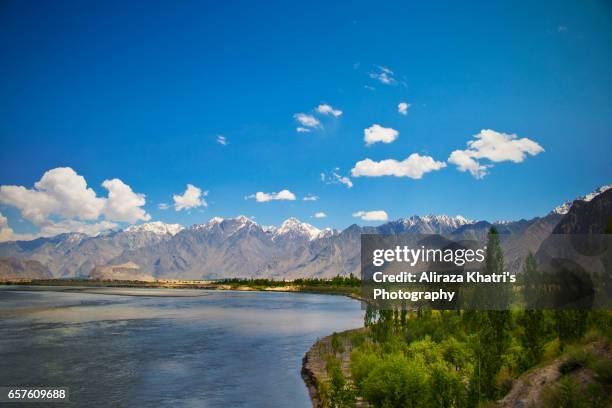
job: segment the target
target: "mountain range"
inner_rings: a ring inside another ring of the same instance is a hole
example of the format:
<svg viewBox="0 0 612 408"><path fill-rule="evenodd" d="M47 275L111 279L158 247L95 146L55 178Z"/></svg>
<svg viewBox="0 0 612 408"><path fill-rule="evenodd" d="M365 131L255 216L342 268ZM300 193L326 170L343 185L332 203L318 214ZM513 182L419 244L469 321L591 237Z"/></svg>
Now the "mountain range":
<svg viewBox="0 0 612 408"><path fill-rule="evenodd" d="M0 278L54 277L59 278L90 277L100 279L203 279L260 277L291 279L299 277L331 277L337 275L359 274L360 260L360 236L365 233L376 234L425 233L441 234L455 240L464 239L485 240L491 225L499 230L508 269L515 271L520 270L523 260L529 251L535 252L543 241L561 224L573 216L572 209L578 208L602 194L611 195L610 185L553 209L548 215L527 220L495 222L469 220L461 216L434 215L414 216L389 222L376 227L352 225L342 231L331 229L322 230L293 218L284 221L281 226L263 226L244 216L225 219L216 217L203 224L198 224L185 228L180 225L152 222L130 227L124 230L107 232L93 237L78 233L63 234L48 238L0 243ZM31 271L25 266L24 261L29 261Z"/></svg>

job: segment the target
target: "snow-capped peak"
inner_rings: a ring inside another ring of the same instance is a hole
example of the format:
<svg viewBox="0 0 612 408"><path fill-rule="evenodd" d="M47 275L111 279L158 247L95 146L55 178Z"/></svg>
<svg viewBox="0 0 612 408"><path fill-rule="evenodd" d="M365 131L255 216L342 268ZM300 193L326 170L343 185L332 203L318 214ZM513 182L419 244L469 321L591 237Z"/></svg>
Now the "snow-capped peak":
<svg viewBox="0 0 612 408"><path fill-rule="evenodd" d="M255 224L255 221L254 221L249 217L242 215L240 215L233 219L233 220L237 221L243 224Z"/></svg>
<svg viewBox="0 0 612 408"><path fill-rule="evenodd" d="M150 232L159 235L163 235L167 234L174 235L181 231L184 227L179 224L168 224L158 221L154 221L152 222L146 223L138 225L134 225L129 227L124 230L127 232Z"/></svg>
<svg viewBox="0 0 612 408"><path fill-rule="evenodd" d="M590 201L599 195L612 188L612 185L606 185L600 187L594 191L583 196L570 201L568 201L558 206L550 212L553 213L563 215L567 214L573 203L575 201L579 200L589 202Z"/></svg>
<svg viewBox="0 0 612 408"><path fill-rule="evenodd" d="M310 224L301 222L297 219L292 217L283 222L281 226L275 231L275 235L279 236L284 235L291 234L295 234L304 236L308 237L309 240L313 240L317 238L321 235L322 231L315 227Z"/></svg>
<svg viewBox="0 0 612 408"><path fill-rule="evenodd" d="M189 230L204 231L209 231L215 228L215 227L220 228L227 234L232 234L240 230L245 227L252 225L258 225L251 218L241 215L234 218L223 218L217 216L210 219L207 223L203 224L196 224L191 226Z"/></svg>
<svg viewBox="0 0 612 408"><path fill-rule="evenodd" d="M317 238L324 238L333 236L338 234L339 233L338 230L333 229L328 227L321 230Z"/></svg>
<svg viewBox="0 0 612 408"><path fill-rule="evenodd" d="M215 216L209 220L207 224L213 225L218 224L224 221L224 218L217 216Z"/></svg>
<svg viewBox="0 0 612 408"><path fill-rule="evenodd" d="M457 228L463 225L473 223L473 221L466 218L460 215L455 216L441 215L427 214L429 215L420 216L416 215L400 220L406 227L411 227L423 222L427 223L440 224L445 225L451 227Z"/></svg>

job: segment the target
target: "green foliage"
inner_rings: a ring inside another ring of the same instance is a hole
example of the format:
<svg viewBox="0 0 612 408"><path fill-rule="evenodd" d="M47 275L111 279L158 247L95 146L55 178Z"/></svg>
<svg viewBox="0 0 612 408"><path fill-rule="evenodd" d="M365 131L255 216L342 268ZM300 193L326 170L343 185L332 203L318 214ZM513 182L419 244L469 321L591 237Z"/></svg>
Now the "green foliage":
<svg viewBox="0 0 612 408"><path fill-rule="evenodd" d="M290 286L291 285L307 289L308 288L318 289L320 290L326 288L340 289L345 288L359 288L361 283L360 279L351 274L347 277L338 275L330 279L314 278L301 278L290 281L259 278L243 279L239 278L225 279L217 281L218 284L222 284L236 286L246 286L255 288L276 287Z"/></svg>
<svg viewBox="0 0 612 408"><path fill-rule="evenodd" d="M358 346L353 345L350 361L350 371L355 393L374 407L465 407L486 406L507 393L514 383L514 379L528 368L559 356L563 345L569 345L569 363L561 370L572 373L577 367L592 367L597 383L581 388L569 378L547 391L548 403L554 404L556 408L590 406L581 404L579 396L593 406L607 406L612 370L609 363L598 365L583 351L583 342L572 353L571 342L583 341L587 328L597 328L590 341L610 340L612 312L607 311L582 311L578 310L544 311L531 308L522 312L505 310L512 294L503 292L489 310L454 311L410 310L403 307L392 310L378 310L370 306L366 311L364 319L366 330L360 334ZM485 264L487 273L501 273L504 262L497 233L493 228L489 235ZM540 277L534 257L530 254L524 263L523 288L525 298L536 299L539 288Z"/></svg>
<svg viewBox="0 0 612 408"><path fill-rule="evenodd" d="M429 336L427 336L420 340L416 341L409 344L407 352L408 356L415 358L422 358L426 364L431 365L438 361L442 359L442 355L440 350L437 344L433 342Z"/></svg>
<svg viewBox="0 0 612 408"><path fill-rule="evenodd" d="M564 348L566 344L580 339L586 333L587 326L588 310L557 310L553 312L558 336L561 344L561 348Z"/></svg>
<svg viewBox="0 0 612 408"><path fill-rule="evenodd" d="M527 304L527 308L521 317L520 323L522 324L523 330L521 341L525 352L523 362L525 368L531 367L541 360L543 353L544 342L546 337L546 326L543 310L532 309L531 306L535 306L535 300L538 296L536 284L539 280L537 263L533 254L529 252L524 265L523 272L523 287L524 297Z"/></svg>
<svg viewBox="0 0 612 408"><path fill-rule="evenodd" d="M431 406L443 408L450 407L462 407L466 405L467 401L466 389L459 373L453 370L446 364L442 362L437 362L432 366L431 373Z"/></svg>
<svg viewBox="0 0 612 408"><path fill-rule="evenodd" d="M559 371L563 374L567 374L574 371L588 366L592 363L593 359L593 355L587 351L582 348L577 348L571 352L566 360L560 365Z"/></svg>
<svg viewBox="0 0 612 408"><path fill-rule="evenodd" d="M351 377L357 389L362 389L364 380L367 378L373 368L379 363L381 359L374 350L372 345L365 345L352 351L350 359L350 363Z"/></svg>
<svg viewBox="0 0 612 408"><path fill-rule="evenodd" d="M455 337L451 336L440 343L440 351L444 360L456 371L466 371L471 369L471 354L468 345L465 343L459 342Z"/></svg>
<svg viewBox="0 0 612 408"><path fill-rule="evenodd" d="M562 378L559 382L548 388L542 395L542 400L544 407L557 408L573 408L592 407L584 398L581 391L580 386L576 379L567 376Z"/></svg>
<svg viewBox="0 0 612 408"><path fill-rule="evenodd" d="M592 367L595 373L595 378L598 382L607 386L608 387L612 386L612 361L608 359L599 360L592 363Z"/></svg>
<svg viewBox="0 0 612 408"><path fill-rule="evenodd" d="M521 337L521 341L525 352L525 367L531 367L541 360L544 350L544 343L546 336L544 325L544 312L540 310L525 310L521 319L522 326L524 330Z"/></svg>
<svg viewBox="0 0 612 408"><path fill-rule="evenodd" d="M344 350L342 339L341 339L339 334L335 332L332 335L331 343L332 349L335 353L342 353Z"/></svg>
<svg viewBox="0 0 612 408"><path fill-rule="evenodd" d="M326 367L329 379L328 383L327 394L325 400L325 406L332 408L337 408L350 407L354 405L355 395L350 385L347 381L342 371L341 362L339 359L333 356L328 356Z"/></svg>
<svg viewBox="0 0 612 408"><path fill-rule="evenodd" d="M414 408L431 406L429 397L430 393L429 384L426 370L423 364L417 360L410 360L401 355L392 355L379 362L371 371L362 384L362 392L365 399L375 407L407 407Z"/></svg>

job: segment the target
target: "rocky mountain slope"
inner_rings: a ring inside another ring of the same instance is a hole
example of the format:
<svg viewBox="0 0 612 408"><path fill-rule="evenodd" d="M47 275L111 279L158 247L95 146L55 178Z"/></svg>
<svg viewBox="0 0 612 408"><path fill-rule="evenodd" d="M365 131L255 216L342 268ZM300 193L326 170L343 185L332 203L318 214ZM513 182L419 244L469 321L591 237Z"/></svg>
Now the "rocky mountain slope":
<svg viewBox="0 0 612 408"><path fill-rule="evenodd" d="M610 224L612 216L612 186L606 186L609 188L599 194L586 200L578 200L574 202L571 208L554 230L554 234L603 234Z"/></svg>
<svg viewBox="0 0 612 408"><path fill-rule="evenodd" d="M92 237L81 234L64 234L54 237L0 244L0 257L34 260L46 266L54 277L97 276L114 276L113 269L102 268L132 263L139 269L122 270L122 276L130 276L129 272L155 278L206 279L240 277L266 277L290 279L300 277L329 277L337 275L359 274L361 234L437 233L446 235L453 239L485 239L489 228L494 225L499 229L509 269L519 270L528 251L536 251L541 243L553 231L564 215L554 209L548 215L530 220L492 223L485 221L472 221L460 216L435 215L415 216L392 221L377 227L362 227L354 224L342 231L329 229L321 230L293 218L286 220L280 227L263 226L244 216L226 219L216 217L204 224L194 225L188 228L157 222L144 224ZM597 203L599 193L586 196Z"/></svg>
<svg viewBox="0 0 612 408"><path fill-rule="evenodd" d="M51 272L43 265L39 261L11 258L0 258L0 280L5 279L9 280L20 279L43 279L52 278Z"/></svg>
<svg viewBox="0 0 612 408"><path fill-rule="evenodd" d="M89 277L93 279L106 280L127 280L150 281L156 280L150 275L141 272L139 265L133 262L127 262L123 264L104 266L96 266L90 273Z"/></svg>

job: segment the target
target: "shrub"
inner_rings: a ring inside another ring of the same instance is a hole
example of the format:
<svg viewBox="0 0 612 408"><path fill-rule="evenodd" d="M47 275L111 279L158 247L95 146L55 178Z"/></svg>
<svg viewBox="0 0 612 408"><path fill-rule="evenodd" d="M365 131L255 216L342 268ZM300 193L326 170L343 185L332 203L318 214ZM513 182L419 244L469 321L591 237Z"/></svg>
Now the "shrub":
<svg viewBox="0 0 612 408"><path fill-rule="evenodd" d="M338 333L334 332L332 335L331 343L332 349L334 353L342 353L344 350L343 343L341 337Z"/></svg>
<svg viewBox="0 0 612 408"><path fill-rule="evenodd" d="M438 362L432 367L431 374L431 394L432 406L439 407L460 407L465 406L467 393L466 387L458 373L454 371L446 364L442 362Z"/></svg>
<svg viewBox="0 0 612 408"><path fill-rule="evenodd" d="M583 349L576 349L570 353L567 359L560 365L559 371L563 374L567 374L583 367L587 367L593 359L593 355Z"/></svg>
<svg viewBox="0 0 612 408"><path fill-rule="evenodd" d="M595 373L595 379L600 383L608 386L612 384L612 361L609 359L605 359L596 362L591 365Z"/></svg>
<svg viewBox="0 0 612 408"><path fill-rule="evenodd" d="M401 355L397 355L385 360L374 368L363 382L363 394L366 400L376 407L409 407L413 408L430 407L430 393L426 369L419 362L412 360L408 360Z"/></svg>
<svg viewBox="0 0 612 408"><path fill-rule="evenodd" d="M342 371L341 365L341 361L337 358L333 356L329 356L327 359L327 364L326 366L329 377L327 391L326 405L333 408L349 407L354 405L354 400L355 398L354 393L350 385L346 380Z"/></svg>
<svg viewBox="0 0 612 408"><path fill-rule="evenodd" d="M558 383L546 388L542 394L542 402L544 407L549 408L580 408L590 406L584 398L581 392L580 386L576 380L569 376L564 376Z"/></svg>
<svg viewBox="0 0 612 408"><path fill-rule="evenodd" d="M351 376L357 389L361 389L363 381L367 378L370 373L382 360L370 349L356 349L351 353L350 362Z"/></svg>

